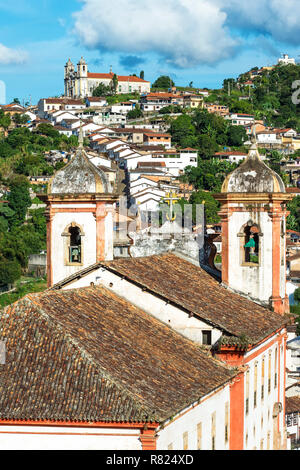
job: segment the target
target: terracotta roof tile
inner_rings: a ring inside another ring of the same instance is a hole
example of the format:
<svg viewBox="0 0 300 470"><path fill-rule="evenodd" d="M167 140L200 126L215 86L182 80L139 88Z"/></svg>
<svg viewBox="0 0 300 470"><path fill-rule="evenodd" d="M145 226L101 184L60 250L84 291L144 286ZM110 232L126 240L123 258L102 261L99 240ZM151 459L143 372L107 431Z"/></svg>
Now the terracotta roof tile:
<svg viewBox="0 0 300 470"><path fill-rule="evenodd" d="M286 397L286 414L297 412L300 413L300 396L294 396L290 397Z"/></svg>
<svg viewBox="0 0 300 470"><path fill-rule="evenodd" d="M103 266L117 274L161 297L221 330L227 335L236 337L247 336L254 345L265 338L270 334L289 323L291 318L279 315L268 309L244 297L225 288L205 271L199 267L172 253L135 258L120 259L108 262L97 263L67 278L53 286L52 290L59 289L77 279L79 274L84 275Z"/></svg>
<svg viewBox="0 0 300 470"><path fill-rule="evenodd" d="M139 258L121 259L103 263L108 268L143 286L156 294L160 295L189 312L193 313L197 316L221 329L227 334L239 337L245 335L252 340L254 344L284 325L288 321L288 317L283 317L239 295L228 290L202 269L174 254L169 254L151 256Z"/></svg>
<svg viewBox="0 0 300 470"><path fill-rule="evenodd" d="M1 339L6 341L6 365L0 365L0 418L9 420L100 421L163 421L230 380L237 372L212 357L208 353L167 326L102 287L87 288L31 294L0 312Z"/></svg>

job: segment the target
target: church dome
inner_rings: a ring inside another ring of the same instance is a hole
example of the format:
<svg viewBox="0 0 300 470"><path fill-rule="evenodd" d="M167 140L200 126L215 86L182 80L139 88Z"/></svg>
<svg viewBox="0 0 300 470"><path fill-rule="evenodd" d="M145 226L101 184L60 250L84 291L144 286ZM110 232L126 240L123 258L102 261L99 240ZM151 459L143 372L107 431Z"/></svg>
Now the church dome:
<svg viewBox="0 0 300 470"><path fill-rule="evenodd" d="M113 188L106 175L102 170L91 163L85 151L81 142L73 159L63 168L55 173L49 184L48 190L48 194L80 194L113 193Z"/></svg>
<svg viewBox="0 0 300 470"><path fill-rule="evenodd" d="M247 157L243 163L226 177L222 186L221 193L282 193L286 192L284 183L278 174L269 168L261 159L259 155L256 143L254 141L251 146Z"/></svg>

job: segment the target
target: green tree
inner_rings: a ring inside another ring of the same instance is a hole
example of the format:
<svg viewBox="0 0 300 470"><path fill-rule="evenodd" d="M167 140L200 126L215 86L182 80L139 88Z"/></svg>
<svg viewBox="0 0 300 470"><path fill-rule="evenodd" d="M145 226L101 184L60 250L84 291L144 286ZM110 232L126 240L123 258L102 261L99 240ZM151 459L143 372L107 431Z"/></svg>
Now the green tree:
<svg viewBox="0 0 300 470"><path fill-rule="evenodd" d="M154 88L159 88L168 89L174 86L175 86L175 84L171 78L169 76L163 75L156 79L152 86Z"/></svg>
<svg viewBox="0 0 300 470"><path fill-rule="evenodd" d="M204 191L199 191L192 193L189 202L193 207L193 221L196 222L196 209L197 205L204 204L206 220L207 224L212 224L217 223L221 220L218 214L219 208L219 203L215 200L210 192Z"/></svg>
<svg viewBox="0 0 300 470"><path fill-rule="evenodd" d="M294 292L294 299L298 304L300 301L300 288L298 287Z"/></svg>
<svg viewBox="0 0 300 470"><path fill-rule="evenodd" d="M4 113L3 110L0 110L0 128L2 128L6 131L8 129L11 124L11 119L9 115Z"/></svg>
<svg viewBox="0 0 300 470"><path fill-rule="evenodd" d="M0 285L13 284L21 275L21 268L19 263L15 260L6 260L0 259Z"/></svg>
<svg viewBox="0 0 300 470"><path fill-rule="evenodd" d="M287 205L287 209L290 213L290 214L287 218L287 229L293 230L300 231L300 196L295 196Z"/></svg>
<svg viewBox="0 0 300 470"><path fill-rule="evenodd" d="M228 78L223 81L223 88L226 93L228 93L228 91L232 91L236 86L236 80L233 78Z"/></svg>
<svg viewBox="0 0 300 470"><path fill-rule="evenodd" d="M130 119L135 119L139 118L143 116L143 113L140 108L139 105L136 105L135 109L132 110L127 113L127 118Z"/></svg>
<svg viewBox="0 0 300 470"><path fill-rule="evenodd" d="M172 141L179 146L183 148L186 147L194 147L197 142L196 129L194 125L190 116L186 115L182 115L172 121L170 128L170 132L172 136Z"/></svg>
<svg viewBox="0 0 300 470"><path fill-rule="evenodd" d="M13 120L16 124L23 125L27 123L29 119L28 115L24 114L15 113L13 117Z"/></svg>
<svg viewBox="0 0 300 470"><path fill-rule="evenodd" d="M229 146L242 146L247 139L247 134L245 128L242 126L229 126L228 131L228 140L227 142Z"/></svg>
<svg viewBox="0 0 300 470"><path fill-rule="evenodd" d="M9 206L14 212L14 216L10 223L11 226L18 226L22 224L25 220L26 215L27 211L31 204L31 200L29 192L29 183L26 177L22 175L18 175L13 178L10 184L10 192L6 199L9 201Z"/></svg>
<svg viewBox="0 0 300 470"><path fill-rule="evenodd" d="M112 89L114 94L116 94L118 85L118 79L116 74L113 75L112 84Z"/></svg>
<svg viewBox="0 0 300 470"><path fill-rule="evenodd" d="M60 138L60 134L59 133L51 124L43 123L41 125L40 123L37 129L37 130L39 134L42 134L50 137L59 139Z"/></svg>
<svg viewBox="0 0 300 470"><path fill-rule="evenodd" d="M100 83L93 91L93 96L95 97L110 96L112 91L110 87L105 85L102 83Z"/></svg>

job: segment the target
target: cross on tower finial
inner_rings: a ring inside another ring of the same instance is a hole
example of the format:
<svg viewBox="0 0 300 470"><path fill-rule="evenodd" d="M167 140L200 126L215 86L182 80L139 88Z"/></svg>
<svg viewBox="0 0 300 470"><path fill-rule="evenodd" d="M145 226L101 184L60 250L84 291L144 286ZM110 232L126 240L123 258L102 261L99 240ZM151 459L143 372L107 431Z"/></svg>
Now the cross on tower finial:
<svg viewBox="0 0 300 470"><path fill-rule="evenodd" d="M174 192L170 192L165 195L167 196L163 198L164 202L166 202L170 207L170 215L167 214L167 219L172 222L175 221L176 217L176 214L173 218L173 204L180 199L179 198Z"/></svg>

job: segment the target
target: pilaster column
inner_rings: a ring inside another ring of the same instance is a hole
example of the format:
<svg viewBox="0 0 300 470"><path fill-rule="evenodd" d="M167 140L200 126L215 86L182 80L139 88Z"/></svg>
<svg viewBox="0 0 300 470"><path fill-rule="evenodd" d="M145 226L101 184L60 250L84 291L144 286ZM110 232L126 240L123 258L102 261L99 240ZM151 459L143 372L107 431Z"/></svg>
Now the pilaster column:
<svg viewBox="0 0 300 470"><path fill-rule="evenodd" d="M228 207L223 207L219 214L221 218L222 226L222 281L225 285L229 286L229 219L231 215L231 212Z"/></svg>
<svg viewBox="0 0 300 470"><path fill-rule="evenodd" d="M229 446L230 450L244 450L244 372L242 372L229 384L230 390L230 427Z"/></svg>
<svg viewBox="0 0 300 470"><path fill-rule="evenodd" d="M47 286L50 287L53 285L53 278L52 259L52 224L55 213L55 212L49 204L45 212L47 227Z"/></svg>
<svg viewBox="0 0 300 470"><path fill-rule="evenodd" d="M283 298L281 298L280 292L281 270L281 228L282 212L277 211L269 214L272 221L272 294L271 303L273 308L276 313L283 314L285 313L285 302Z"/></svg>
<svg viewBox="0 0 300 470"><path fill-rule="evenodd" d="M96 262L104 261L105 259L105 219L107 214L106 210L105 205L104 203L97 203L96 210Z"/></svg>
<svg viewBox="0 0 300 470"><path fill-rule="evenodd" d="M142 444L142 450L156 450L156 439L157 439L155 430L153 429L143 429L141 433L140 440Z"/></svg>

